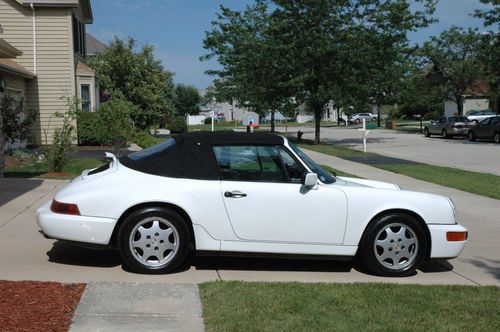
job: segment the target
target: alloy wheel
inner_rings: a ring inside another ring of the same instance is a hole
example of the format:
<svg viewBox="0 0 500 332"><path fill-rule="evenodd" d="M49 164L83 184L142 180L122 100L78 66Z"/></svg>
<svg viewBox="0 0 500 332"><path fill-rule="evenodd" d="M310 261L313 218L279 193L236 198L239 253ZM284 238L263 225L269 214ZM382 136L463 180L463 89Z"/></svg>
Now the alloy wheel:
<svg viewBox="0 0 500 332"><path fill-rule="evenodd" d="M412 264L418 254L419 246L418 239L414 230L407 225L399 223L390 223L380 230L376 236L373 248L375 256L379 263L391 270L398 270L403 269Z"/></svg>

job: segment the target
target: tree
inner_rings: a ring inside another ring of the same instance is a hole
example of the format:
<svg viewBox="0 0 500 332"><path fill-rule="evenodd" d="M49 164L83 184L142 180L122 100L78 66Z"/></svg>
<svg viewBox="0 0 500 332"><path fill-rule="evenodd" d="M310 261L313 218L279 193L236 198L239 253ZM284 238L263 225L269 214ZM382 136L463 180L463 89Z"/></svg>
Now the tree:
<svg viewBox="0 0 500 332"><path fill-rule="evenodd" d="M480 83L486 76L484 62L481 61L480 54L483 44L477 29L470 29L466 30L454 26L448 30L444 31L437 37L431 37L431 40L425 43L421 51L423 57L424 63L432 65L433 76L435 80L440 86L443 98L450 98L457 104L458 114L463 115L463 97L469 89L474 88L481 89Z"/></svg>
<svg viewBox="0 0 500 332"><path fill-rule="evenodd" d="M29 136L31 125L35 119L35 113L33 110L25 108L23 102L7 94L4 93L0 101L0 106L2 121L2 135L5 142L12 144L17 140L24 140Z"/></svg>
<svg viewBox="0 0 500 332"><path fill-rule="evenodd" d="M488 10L482 10L478 9L474 12L474 16L480 18L484 19L484 25L487 26L495 25L496 24L498 29L500 22L500 0L480 0L480 2L484 4L488 4L493 6L494 7Z"/></svg>
<svg viewBox="0 0 500 332"><path fill-rule="evenodd" d="M195 115L200 112L200 106L202 102L202 99L197 88L183 84L179 84L175 86L174 97L175 114L178 116Z"/></svg>
<svg viewBox="0 0 500 332"><path fill-rule="evenodd" d="M282 104L293 95L287 71L290 67L284 62L284 46L275 42L275 35L278 31L270 18L267 2L259 0L253 5L248 5L243 12L233 11L228 8L221 6L221 12L213 23L213 30L207 33L204 42L204 47L211 52L203 57L203 60L216 58L221 65L221 69L208 71L208 73L220 77L214 84L218 100L223 100L231 102L235 99L239 105L252 109L261 115L270 110L271 114L271 133L275 128L275 113Z"/></svg>
<svg viewBox="0 0 500 332"><path fill-rule="evenodd" d="M113 96L109 101L101 104L98 110L99 125L101 129L101 133L102 143L111 146L115 154L119 154L121 148L126 147L128 142L132 139L135 131L134 124L131 118L131 114L134 114L134 109L138 107L127 101Z"/></svg>
<svg viewBox="0 0 500 332"><path fill-rule="evenodd" d="M154 58L154 49L152 45L145 45L138 49L136 41L131 38L123 40L116 37L105 50L93 58L90 63L91 67L95 70L100 80L101 87L117 97L128 101L139 107L140 111L132 115L135 125L141 129L145 129L160 121L166 113L172 113L173 83L173 74L162 67L160 60Z"/></svg>

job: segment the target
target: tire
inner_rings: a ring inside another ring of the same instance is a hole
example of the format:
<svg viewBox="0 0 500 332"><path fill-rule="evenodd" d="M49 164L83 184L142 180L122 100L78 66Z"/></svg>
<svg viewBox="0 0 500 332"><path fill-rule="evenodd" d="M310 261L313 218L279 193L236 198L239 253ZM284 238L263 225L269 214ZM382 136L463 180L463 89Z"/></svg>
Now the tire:
<svg viewBox="0 0 500 332"><path fill-rule="evenodd" d="M180 215L173 211L168 209L151 207L138 210L133 213L125 219L119 230L118 237L118 248L125 267L134 272L152 274L161 274L173 272L183 263L189 253L190 235L188 227L186 223Z"/></svg>
<svg viewBox="0 0 500 332"><path fill-rule="evenodd" d="M430 133L428 129L429 128L424 128L424 136L426 137L430 137Z"/></svg>
<svg viewBox="0 0 500 332"><path fill-rule="evenodd" d="M474 133L471 131L469 131L467 136L469 141L471 141L472 142L476 140Z"/></svg>
<svg viewBox="0 0 500 332"><path fill-rule="evenodd" d="M474 126L478 125L479 121L477 120L472 120L471 123L472 121L473 125L476 125Z"/></svg>
<svg viewBox="0 0 500 332"><path fill-rule="evenodd" d="M358 124L360 123L360 119L358 118L359 119L355 119L355 123Z"/></svg>
<svg viewBox="0 0 500 332"><path fill-rule="evenodd" d="M377 119L378 118L374 117L370 120L373 122L377 121Z"/></svg>
<svg viewBox="0 0 500 332"><path fill-rule="evenodd" d="M498 132L496 132L493 137L494 142L498 144L499 142L500 144L500 133Z"/></svg>
<svg viewBox="0 0 500 332"><path fill-rule="evenodd" d="M443 129L442 131L442 135L441 135L443 139L447 139L448 137L448 135L446 129Z"/></svg>
<svg viewBox="0 0 500 332"><path fill-rule="evenodd" d="M413 217L409 215L401 213L394 213L382 216L370 224L365 231L360 246L360 258L368 270L373 273L381 276L400 277L412 275L425 259L428 247L426 234L423 226Z"/></svg>

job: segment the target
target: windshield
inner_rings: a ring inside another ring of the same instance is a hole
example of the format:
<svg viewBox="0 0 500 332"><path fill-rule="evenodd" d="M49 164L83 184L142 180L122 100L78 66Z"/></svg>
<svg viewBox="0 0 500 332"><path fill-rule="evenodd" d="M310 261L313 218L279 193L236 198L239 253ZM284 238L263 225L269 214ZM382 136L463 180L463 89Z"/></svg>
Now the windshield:
<svg viewBox="0 0 500 332"><path fill-rule="evenodd" d="M311 170L312 172L317 173L318 177L320 181L326 184L330 184L335 182L336 181L332 174L331 174L323 169L315 162L311 159L296 146L292 143L288 142L293 151L298 155Z"/></svg>
<svg viewBox="0 0 500 332"><path fill-rule="evenodd" d="M170 149L172 149L175 145L175 139L171 138L170 139L163 141L163 142L146 149L129 154L127 157L134 161L154 159L158 154L165 152Z"/></svg>

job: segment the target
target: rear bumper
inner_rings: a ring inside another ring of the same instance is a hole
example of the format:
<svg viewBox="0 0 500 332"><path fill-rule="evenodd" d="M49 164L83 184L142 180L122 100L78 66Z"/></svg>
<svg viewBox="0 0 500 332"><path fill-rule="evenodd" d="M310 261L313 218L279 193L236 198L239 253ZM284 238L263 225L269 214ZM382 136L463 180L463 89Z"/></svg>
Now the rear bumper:
<svg viewBox="0 0 500 332"><path fill-rule="evenodd" d="M428 225L431 237L431 249L430 258L453 258L458 256L463 250L467 241L447 241L447 232L467 232L467 230L464 226L456 224L454 225L432 225Z"/></svg>
<svg viewBox="0 0 500 332"><path fill-rule="evenodd" d="M36 219L43 235L47 238L59 239L64 240L87 243L108 245L117 220L109 218L105 218L84 216L79 216L53 213L50 209L51 200L37 210Z"/></svg>
<svg viewBox="0 0 500 332"><path fill-rule="evenodd" d="M469 130L468 128L464 128L462 129L451 129L449 133L451 135L462 136L466 136L468 134Z"/></svg>

